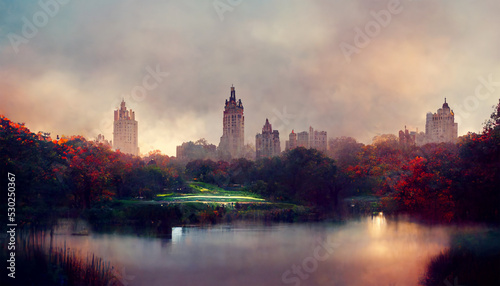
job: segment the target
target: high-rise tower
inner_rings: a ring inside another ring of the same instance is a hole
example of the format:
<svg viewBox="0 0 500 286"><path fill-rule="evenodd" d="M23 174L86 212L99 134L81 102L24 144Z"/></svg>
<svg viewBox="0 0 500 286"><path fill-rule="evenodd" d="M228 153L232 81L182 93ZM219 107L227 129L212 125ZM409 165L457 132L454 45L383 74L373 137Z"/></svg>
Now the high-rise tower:
<svg viewBox="0 0 500 286"><path fill-rule="evenodd" d="M235 90L234 86L232 86L229 101L227 99L225 103L225 108L223 114L223 134L220 140L219 149L222 153L227 153L233 158L237 158L241 156L243 151L244 143L244 114L243 116L244 109L241 100L236 101Z"/></svg>
<svg viewBox="0 0 500 286"><path fill-rule="evenodd" d="M256 159L268 157L278 156L281 152L279 134L278 130L272 130L272 127L267 118L264 127L263 125L262 133L256 135Z"/></svg>
<svg viewBox="0 0 500 286"><path fill-rule="evenodd" d="M426 120L425 135L426 143L435 143L446 142L455 143L458 136L458 124L454 122L454 114L446 102L446 97L442 108L438 109L436 113L433 114L429 112L426 116Z"/></svg>
<svg viewBox="0 0 500 286"><path fill-rule="evenodd" d="M127 110L123 99L121 103L119 109L114 111L113 141L113 148L116 150L120 150L120 152L135 155L139 155L138 138L138 123L135 119L135 113L131 110Z"/></svg>

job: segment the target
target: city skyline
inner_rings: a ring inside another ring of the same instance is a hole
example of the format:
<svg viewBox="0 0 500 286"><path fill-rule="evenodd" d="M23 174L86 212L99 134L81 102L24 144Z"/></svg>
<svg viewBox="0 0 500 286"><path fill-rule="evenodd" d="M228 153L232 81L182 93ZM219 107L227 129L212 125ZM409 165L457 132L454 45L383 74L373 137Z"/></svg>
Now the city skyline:
<svg viewBox="0 0 500 286"><path fill-rule="evenodd" d="M169 155L175 155L175 148L183 142L206 138L209 143L217 144L221 135L221 104L227 97L227 87L233 83L245 105L245 143L254 143L266 117L284 137L293 130L308 130L309 126L328 132L328 137L350 136L367 145L376 134L395 134L405 125L411 130L424 131L426 114L442 104L445 97L455 112L459 136L471 131L477 133L499 99L500 67L496 64L500 57L496 50L494 28L500 22L494 17L500 3L489 1L470 3L411 1L370 1L309 2L291 1L285 6L276 2L242 1L226 10L216 10L215 0L205 2L185 1L137 3L126 1L112 1L107 3L46 0L42 3L58 3L47 8L36 1L18 3L0 2L0 74L0 113L17 122L23 122L34 132L43 131L61 135L82 135L92 140L99 134L112 139L113 113L123 98L136 113L139 124L139 147L143 155L156 148ZM461 17L465 10L468 15L467 19Z"/></svg>

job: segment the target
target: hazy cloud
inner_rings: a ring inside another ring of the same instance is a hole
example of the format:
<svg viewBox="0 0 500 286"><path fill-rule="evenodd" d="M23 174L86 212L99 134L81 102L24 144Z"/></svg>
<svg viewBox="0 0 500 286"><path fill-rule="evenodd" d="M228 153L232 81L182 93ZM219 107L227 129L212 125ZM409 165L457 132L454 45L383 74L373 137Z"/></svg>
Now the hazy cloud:
<svg viewBox="0 0 500 286"><path fill-rule="evenodd" d="M327 130L329 137L350 135L368 144L375 134L394 133L406 126L424 131L426 112L436 112L445 98L458 115L460 106L465 111L459 122L459 135L472 131L479 131L500 96L500 92L495 89L487 99L478 100L477 106L465 108L480 81L479 76L500 81L500 74L497 27L500 21L496 14L500 7L498 1L400 1L401 12L392 16L388 25L347 61L340 48L342 42L353 45L357 29L364 31L366 24L374 20L372 13L387 9L389 1L253 1L243 1L225 14L222 22L213 6L213 1L67 1L27 42L20 44L16 54L8 34L23 36L24 17L32 22L35 14L43 10L38 1L0 1L0 112L15 121L24 122L34 132L41 130L61 135L82 134L91 138L99 131L111 140L113 111L122 97L128 98L127 106L135 110L139 126L139 140L142 153L158 148L169 155L175 155L175 145L202 137L217 145L222 132L222 116L224 101L228 97L231 84L235 85L237 98L241 98L245 108L245 141L254 144L255 134L261 130L266 118L274 119L273 127L279 127L283 143L292 129L298 131L307 130L310 125L319 130ZM158 67L168 75L156 88L149 90L143 100L134 100L130 95L135 86L141 86L149 68ZM292 116L284 123L275 112L285 110ZM51 4L57 0L41 0Z"/></svg>

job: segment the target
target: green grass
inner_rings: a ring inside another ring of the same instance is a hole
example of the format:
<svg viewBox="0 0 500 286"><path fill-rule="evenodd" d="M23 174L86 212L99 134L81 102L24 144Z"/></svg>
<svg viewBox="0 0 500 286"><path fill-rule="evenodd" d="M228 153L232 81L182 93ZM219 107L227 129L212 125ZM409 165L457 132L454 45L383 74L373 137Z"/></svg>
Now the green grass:
<svg viewBox="0 0 500 286"><path fill-rule="evenodd" d="M211 184L200 182L191 182L187 185L192 189L192 193L179 193L157 194L155 200L159 201L174 202L219 202L224 203L233 202L231 203L240 202L260 202L264 203L266 201L258 195L244 191L238 190L227 190Z"/></svg>
<svg viewBox="0 0 500 286"><path fill-rule="evenodd" d="M168 194L158 194L157 197L167 197L175 195L173 194L175 193L170 193Z"/></svg>

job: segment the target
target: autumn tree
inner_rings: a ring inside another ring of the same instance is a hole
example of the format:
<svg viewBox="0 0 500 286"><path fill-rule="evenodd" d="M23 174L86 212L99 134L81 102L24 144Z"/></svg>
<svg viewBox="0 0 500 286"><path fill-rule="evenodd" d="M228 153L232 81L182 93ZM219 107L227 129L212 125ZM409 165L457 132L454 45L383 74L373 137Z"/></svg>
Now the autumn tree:
<svg viewBox="0 0 500 286"><path fill-rule="evenodd" d="M400 212L406 213L417 216L421 216L427 219L450 222L454 215L454 202L451 193L452 181L429 167L428 160L421 157L417 157L406 165L402 169L406 172L395 187L396 192L394 199L398 204Z"/></svg>
<svg viewBox="0 0 500 286"><path fill-rule="evenodd" d="M500 185L500 103L494 107L494 111L485 125L482 133L478 134L470 133L461 140L459 155L461 167L461 174L455 192L459 203L458 204L461 217L468 220L475 220L500 222L500 192L498 187Z"/></svg>

